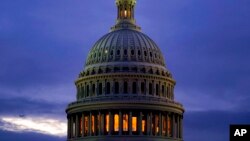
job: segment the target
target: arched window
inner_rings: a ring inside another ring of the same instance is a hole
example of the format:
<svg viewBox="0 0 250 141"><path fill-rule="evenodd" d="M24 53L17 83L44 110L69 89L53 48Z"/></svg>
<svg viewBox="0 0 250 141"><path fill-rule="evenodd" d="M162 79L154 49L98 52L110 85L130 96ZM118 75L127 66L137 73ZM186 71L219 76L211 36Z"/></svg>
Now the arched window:
<svg viewBox="0 0 250 141"><path fill-rule="evenodd" d="M119 92L119 82L115 82L115 94L118 94Z"/></svg>
<svg viewBox="0 0 250 141"><path fill-rule="evenodd" d="M120 50L117 50L117 55L120 55Z"/></svg>
<svg viewBox="0 0 250 141"><path fill-rule="evenodd" d="M89 85L87 85L87 98L89 95Z"/></svg>
<svg viewBox="0 0 250 141"><path fill-rule="evenodd" d="M152 83L149 83L149 94L152 95L153 95L152 88Z"/></svg>
<svg viewBox="0 0 250 141"><path fill-rule="evenodd" d="M110 86L110 82L107 82L106 86L107 84L106 89L106 94L110 94L110 89L111 91Z"/></svg>
<svg viewBox="0 0 250 141"><path fill-rule="evenodd" d="M99 88L98 94L101 95L102 95L102 83L99 83L98 89Z"/></svg>
<svg viewBox="0 0 250 141"><path fill-rule="evenodd" d="M83 85L81 85L81 97L84 98L85 96L85 90Z"/></svg>
<svg viewBox="0 0 250 141"><path fill-rule="evenodd" d="M145 83L143 81L141 84L141 93L144 94L145 94Z"/></svg>
<svg viewBox="0 0 250 141"><path fill-rule="evenodd" d="M156 95L159 96L159 84L156 84Z"/></svg>
<svg viewBox="0 0 250 141"><path fill-rule="evenodd" d="M135 54L134 50L131 50L131 55L134 55Z"/></svg>
<svg viewBox="0 0 250 141"><path fill-rule="evenodd" d="M168 98L170 98L169 93L169 89L170 88L166 87L166 93Z"/></svg>
<svg viewBox="0 0 250 141"><path fill-rule="evenodd" d="M162 86L162 96L166 97L165 90L165 86L163 84Z"/></svg>
<svg viewBox="0 0 250 141"><path fill-rule="evenodd" d="M133 89L132 87L132 93L135 94L137 93L137 89L136 82L133 82L133 87L132 85Z"/></svg>
<svg viewBox="0 0 250 141"><path fill-rule="evenodd" d="M138 51L138 55L140 56L141 55L141 51L139 49Z"/></svg>
<svg viewBox="0 0 250 141"><path fill-rule="evenodd" d="M124 50L124 55L127 55L127 49Z"/></svg>
<svg viewBox="0 0 250 141"><path fill-rule="evenodd" d="M124 85L124 93L127 94L128 92L128 84L125 80Z"/></svg>
<svg viewBox="0 0 250 141"><path fill-rule="evenodd" d="M95 89L95 84L92 84L92 95L95 95L95 91L96 87Z"/></svg>

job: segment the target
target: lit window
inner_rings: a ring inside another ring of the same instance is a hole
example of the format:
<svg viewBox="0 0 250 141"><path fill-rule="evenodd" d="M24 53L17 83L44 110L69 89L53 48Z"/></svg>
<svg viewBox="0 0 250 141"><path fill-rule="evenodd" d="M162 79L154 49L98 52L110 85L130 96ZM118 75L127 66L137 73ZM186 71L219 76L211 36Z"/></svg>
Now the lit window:
<svg viewBox="0 0 250 141"><path fill-rule="evenodd" d="M166 136L164 135L166 135L166 132L167 128L166 130L167 126L166 127L167 123L166 118L164 115L162 118L163 124L162 131L162 135Z"/></svg>
<svg viewBox="0 0 250 141"><path fill-rule="evenodd" d="M92 131L91 129L92 133L92 135L95 131L95 116L93 114L91 117L91 127Z"/></svg>
<svg viewBox="0 0 250 141"><path fill-rule="evenodd" d="M142 132L145 132L145 128L146 122L145 120L142 120Z"/></svg>
<svg viewBox="0 0 250 141"><path fill-rule="evenodd" d="M114 116L114 131L117 131L115 132L119 131L119 116L120 115L116 114Z"/></svg>
<svg viewBox="0 0 250 141"><path fill-rule="evenodd" d="M137 117L132 117L132 131L137 131Z"/></svg>
<svg viewBox="0 0 250 141"><path fill-rule="evenodd" d="M171 119L169 117L167 122L168 126L167 133L169 135L171 135Z"/></svg>
<svg viewBox="0 0 250 141"><path fill-rule="evenodd" d="M74 121L73 126L73 135L75 138L76 134L76 129L75 131L76 127L76 123Z"/></svg>
<svg viewBox="0 0 250 141"><path fill-rule="evenodd" d="M159 116L157 115L155 115L155 134L158 134L159 132Z"/></svg>
<svg viewBox="0 0 250 141"><path fill-rule="evenodd" d="M85 124L84 129L85 127L84 131L84 135L87 136L88 132L88 118L89 117L85 116L84 121L84 126Z"/></svg>
<svg viewBox="0 0 250 141"><path fill-rule="evenodd" d="M128 114L124 114L123 117L123 131L128 131Z"/></svg>
<svg viewBox="0 0 250 141"><path fill-rule="evenodd" d="M82 128L82 117L80 120L80 125L79 123L80 127L80 133L81 135L83 131Z"/></svg>
<svg viewBox="0 0 250 141"><path fill-rule="evenodd" d="M109 132L109 115L107 113L106 118L106 123L105 128L106 126L106 132Z"/></svg>
<svg viewBox="0 0 250 141"><path fill-rule="evenodd" d="M127 10L124 11L125 18L127 18Z"/></svg>

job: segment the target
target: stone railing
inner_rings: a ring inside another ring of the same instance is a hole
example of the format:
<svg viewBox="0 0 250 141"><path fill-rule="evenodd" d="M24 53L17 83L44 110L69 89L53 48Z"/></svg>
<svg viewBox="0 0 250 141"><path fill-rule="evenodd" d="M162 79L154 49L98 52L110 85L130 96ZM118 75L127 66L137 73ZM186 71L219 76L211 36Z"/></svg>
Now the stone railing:
<svg viewBox="0 0 250 141"><path fill-rule="evenodd" d="M179 103L172 100L167 99L158 97L151 96L147 96L143 95L143 96L134 95L122 94L117 95L113 94L115 95L110 95L94 97L87 98L81 99L75 102L70 103L68 106L72 106L76 104L84 104L100 102L117 102L124 103L122 102L143 103L148 103L165 104L173 104L180 107L183 107L183 105Z"/></svg>

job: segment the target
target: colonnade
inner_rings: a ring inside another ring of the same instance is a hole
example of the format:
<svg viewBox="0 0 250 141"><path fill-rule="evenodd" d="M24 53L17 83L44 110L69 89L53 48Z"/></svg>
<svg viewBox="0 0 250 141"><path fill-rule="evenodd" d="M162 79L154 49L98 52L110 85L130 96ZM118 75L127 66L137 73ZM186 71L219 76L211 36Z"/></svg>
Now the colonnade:
<svg viewBox="0 0 250 141"><path fill-rule="evenodd" d="M83 98L102 95L119 94L129 94L148 95L162 97L168 98L170 99L174 99L174 86L169 84L165 82L150 80L152 81L138 79L133 81L134 80L112 80L107 79L105 80L96 80L78 84L77 89L77 97L78 99Z"/></svg>
<svg viewBox="0 0 250 141"><path fill-rule="evenodd" d="M82 138L90 136L103 136L108 135L121 136L126 135L155 136L159 136L177 139L181 139L183 137L182 124L183 116L175 113L158 111L139 111L117 110L113 110L111 111L94 111L78 113L68 115L68 139L75 138Z"/></svg>

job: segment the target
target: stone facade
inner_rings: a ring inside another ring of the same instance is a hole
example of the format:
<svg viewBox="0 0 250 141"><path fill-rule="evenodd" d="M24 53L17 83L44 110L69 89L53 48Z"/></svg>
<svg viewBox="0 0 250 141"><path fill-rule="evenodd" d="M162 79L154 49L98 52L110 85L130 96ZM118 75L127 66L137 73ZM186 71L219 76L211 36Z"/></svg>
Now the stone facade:
<svg viewBox="0 0 250 141"><path fill-rule="evenodd" d="M174 100L174 90L175 82L171 74L166 67L163 55L155 42L146 35L141 32L141 28L135 24L134 14L135 0L116 0L118 11L117 21L116 25L112 27L110 32L97 41L89 53L86 61L84 70L79 74L79 78L75 82L77 90L76 101L69 104L66 110L68 121L68 141L144 141L183 141L183 117L184 109L182 105Z"/></svg>

